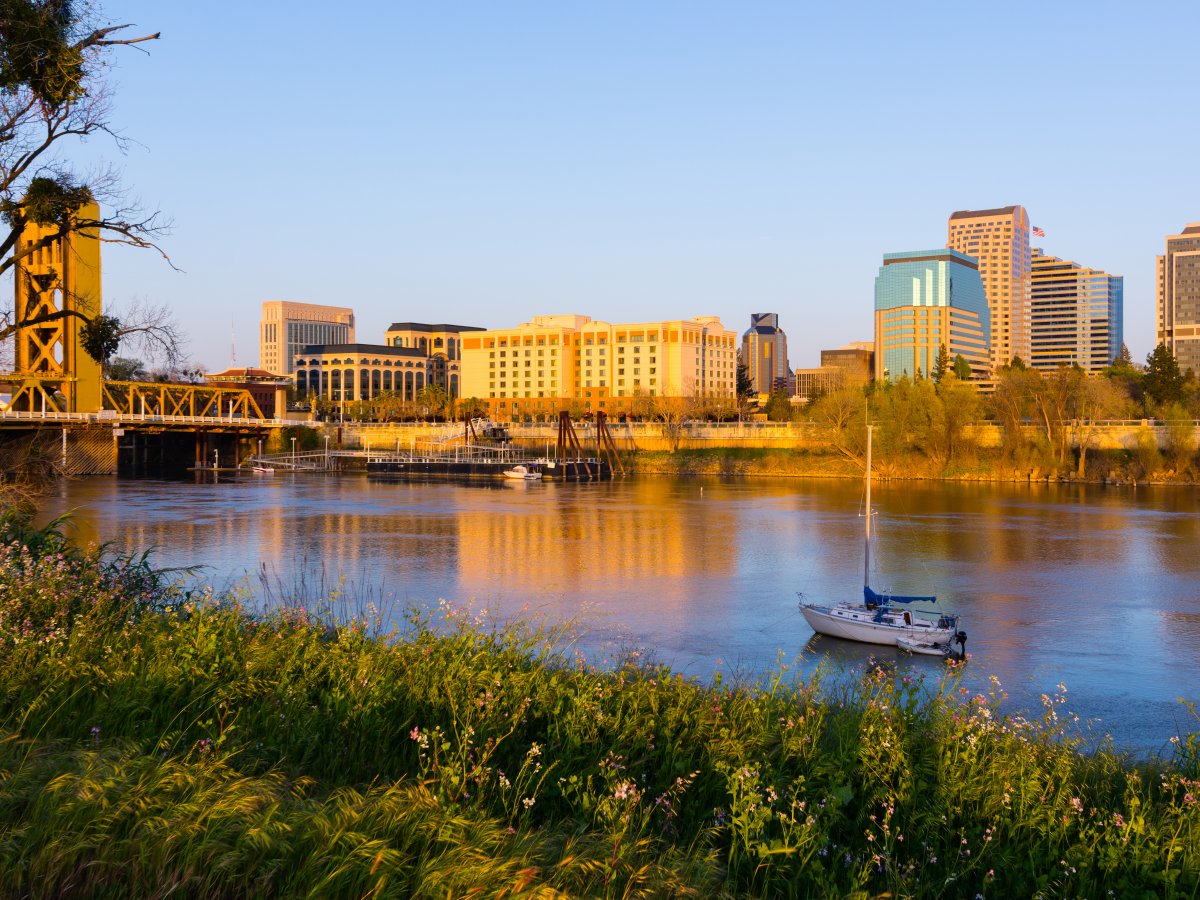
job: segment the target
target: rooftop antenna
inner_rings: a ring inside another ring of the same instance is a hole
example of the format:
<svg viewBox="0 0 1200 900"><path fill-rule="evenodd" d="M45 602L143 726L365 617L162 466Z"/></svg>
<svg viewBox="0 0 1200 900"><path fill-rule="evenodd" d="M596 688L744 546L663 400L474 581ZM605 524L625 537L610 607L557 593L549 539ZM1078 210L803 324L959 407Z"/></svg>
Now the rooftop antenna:
<svg viewBox="0 0 1200 900"><path fill-rule="evenodd" d="M230 368L236 368L236 341L235 324L233 320L231 320L231 349Z"/></svg>

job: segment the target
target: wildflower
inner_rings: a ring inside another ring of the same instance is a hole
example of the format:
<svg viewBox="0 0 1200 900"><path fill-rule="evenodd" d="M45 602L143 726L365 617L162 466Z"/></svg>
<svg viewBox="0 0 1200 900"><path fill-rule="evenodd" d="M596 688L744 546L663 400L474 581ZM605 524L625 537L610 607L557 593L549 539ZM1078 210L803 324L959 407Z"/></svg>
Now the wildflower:
<svg viewBox="0 0 1200 900"><path fill-rule="evenodd" d="M415 726L410 733L410 738L414 741L419 741L421 736L419 728Z"/></svg>
<svg viewBox="0 0 1200 900"><path fill-rule="evenodd" d="M523 799L522 803L526 809L530 808L534 805L536 801L533 797L528 797Z"/></svg>

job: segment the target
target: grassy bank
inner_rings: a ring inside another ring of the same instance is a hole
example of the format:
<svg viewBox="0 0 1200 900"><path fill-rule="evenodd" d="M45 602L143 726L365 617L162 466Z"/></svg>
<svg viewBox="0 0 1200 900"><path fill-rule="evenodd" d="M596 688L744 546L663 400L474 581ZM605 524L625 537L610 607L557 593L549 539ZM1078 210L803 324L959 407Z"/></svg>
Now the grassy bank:
<svg viewBox="0 0 1200 900"><path fill-rule="evenodd" d="M1190 469L1179 471L1159 470L1150 472L1135 458L1125 451L1093 452L1088 456L1084 477L1078 477L1074 461L1066 468L1055 466L1052 461L1032 457L1016 464L1000 451L973 448L950 462L940 462L919 454L880 454L872 461L876 479L917 479L1007 482L1053 481L1067 480L1095 483L1195 483L1196 473ZM639 474L682 476L863 477L862 463L831 448L824 451L764 448L708 448L667 451L636 451L624 456L628 470Z"/></svg>
<svg viewBox="0 0 1200 900"><path fill-rule="evenodd" d="M873 666L848 688L794 680L785 672L757 686L699 685L656 666L599 671L560 651L561 635L519 625L501 628L449 605L411 615L402 634L381 640L374 611L354 621L292 609L265 616L248 616L232 598L181 590L143 561L80 553L48 534L17 534L0 548L0 894L7 896L200 897L243 896L743 896L1183 896L1200 890L1200 745L1185 739L1174 760L1138 765L1103 749L1083 755L1060 697L1048 697L1038 721L1005 719L999 686L989 697L965 691L950 668L938 684Z"/></svg>

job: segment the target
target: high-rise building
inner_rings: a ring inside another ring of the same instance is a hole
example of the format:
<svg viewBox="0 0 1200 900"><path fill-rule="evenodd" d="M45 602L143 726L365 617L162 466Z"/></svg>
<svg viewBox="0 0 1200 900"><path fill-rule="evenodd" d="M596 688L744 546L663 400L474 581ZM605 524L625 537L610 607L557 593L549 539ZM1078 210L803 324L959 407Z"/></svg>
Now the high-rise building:
<svg viewBox="0 0 1200 900"><path fill-rule="evenodd" d="M1123 338L1123 277L1081 266L1077 263L1044 254L1039 247L1032 250L1031 307L1031 351L1028 361L1031 368L1051 370L1064 365L1077 365L1089 372L1098 372L1110 364L1119 352Z"/></svg>
<svg viewBox="0 0 1200 900"><path fill-rule="evenodd" d="M933 372L941 347L945 346L952 360L960 354L970 366L974 378L986 378L990 365L988 338L990 324L988 303L975 259L956 250L936 250L885 254L875 282L875 376L877 380L898 380L903 377L928 378Z"/></svg>
<svg viewBox="0 0 1200 900"><path fill-rule="evenodd" d="M747 367L752 393L765 396L778 389L788 390L791 374L788 358L786 333L779 327L778 314L772 313L751 314L750 326L742 335L740 362Z"/></svg>
<svg viewBox="0 0 1200 900"><path fill-rule="evenodd" d="M1165 345L1175 357L1181 369L1200 373L1200 222L1188 224L1180 234L1166 237L1166 254L1157 257L1157 343Z"/></svg>
<svg viewBox="0 0 1200 900"><path fill-rule="evenodd" d="M291 375L295 372L294 358L304 347L328 344L351 344L356 341L353 309L284 301L267 301L262 304L260 328L260 367L273 372Z"/></svg>
<svg viewBox="0 0 1200 900"><path fill-rule="evenodd" d="M1019 205L994 209L957 211L949 217L947 247L976 258L990 313L990 341L992 371L1010 363L1016 355L1027 361L1030 354L1031 257L1029 220L1025 209Z"/></svg>
<svg viewBox="0 0 1200 900"><path fill-rule="evenodd" d="M724 328L718 317L612 325L580 315L535 316L530 322L511 328L472 333L462 338L462 397L484 399L492 413L503 417L549 415L577 404L582 411L614 414L633 410L638 404L660 398L712 398L733 400L736 389L736 334Z"/></svg>

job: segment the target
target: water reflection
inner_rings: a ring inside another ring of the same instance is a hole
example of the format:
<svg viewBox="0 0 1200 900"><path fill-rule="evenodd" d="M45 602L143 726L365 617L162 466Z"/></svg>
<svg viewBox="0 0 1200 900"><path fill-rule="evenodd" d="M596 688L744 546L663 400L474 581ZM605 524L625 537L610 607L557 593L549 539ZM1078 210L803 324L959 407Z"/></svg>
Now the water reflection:
<svg viewBox="0 0 1200 900"><path fill-rule="evenodd" d="M79 537L137 551L154 548L160 565L206 564L218 585L267 571L281 585L346 577L352 586L403 602L476 601L503 615L521 614L581 624L584 647L601 654L634 642L686 673L707 678L713 671L762 673L782 659L810 672L822 656L858 665L876 650L830 640L816 640L796 610L796 592L829 599L862 596L862 487L853 481L632 479L600 484L521 484L394 483L281 475L274 478L201 483L127 482L99 479L67 483L46 511L52 515L75 508ZM879 528L872 585L901 592L935 593L964 617L973 656L967 680L985 686L987 675L998 675L1016 704L1031 706L1065 680L1072 710L1100 720L1125 746L1159 750L1184 716L1175 697L1200 698L1196 666L1200 658L1200 492L1190 489L884 482L874 492ZM909 664L941 673L935 660L903 661Z"/></svg>

